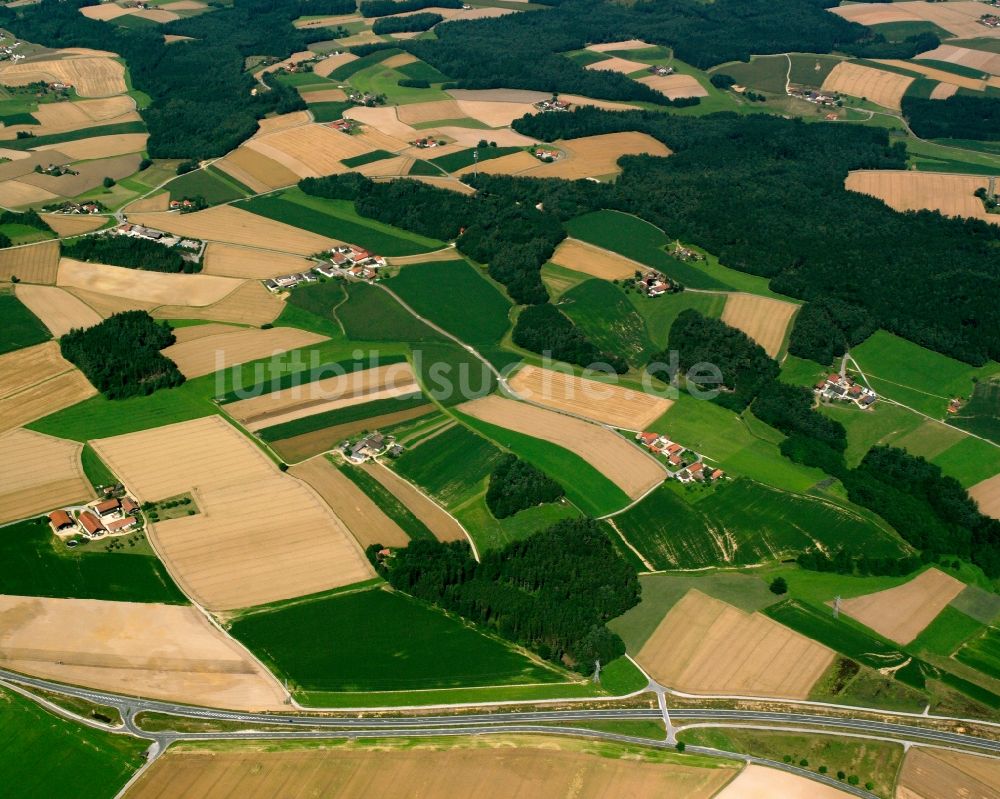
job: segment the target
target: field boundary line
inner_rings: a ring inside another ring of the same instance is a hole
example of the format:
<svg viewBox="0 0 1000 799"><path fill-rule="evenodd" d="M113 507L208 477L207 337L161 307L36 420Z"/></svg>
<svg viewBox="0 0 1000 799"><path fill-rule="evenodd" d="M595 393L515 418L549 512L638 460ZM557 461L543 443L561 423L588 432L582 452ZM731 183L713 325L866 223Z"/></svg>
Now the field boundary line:
<svg viewBox="0 0 1000 799"><path fill-rule="evenodd" d="M636 547L629 541L618 527L612 518L604 519L615 531L624 544L635 554L649 571L653 571L654 567Z"/></svg>

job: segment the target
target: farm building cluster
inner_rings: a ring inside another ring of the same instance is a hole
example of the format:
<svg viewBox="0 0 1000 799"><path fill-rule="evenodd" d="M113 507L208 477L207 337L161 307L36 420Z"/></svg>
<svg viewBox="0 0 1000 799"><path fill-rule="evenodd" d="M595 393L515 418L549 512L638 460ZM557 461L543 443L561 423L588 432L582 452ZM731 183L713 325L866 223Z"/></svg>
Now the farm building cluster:
<svg viewBox="0 0 1000 799"><path fill-rule="evenodd" d="M635 283L637 288L651 298L683 291L683 286L668 277L662 273L654 271L637 274Z"/></svg>
<svg viewBox="0 0 1000 799"><path fill-rule="evenodd" d="M75 546L75 540L79 535L92 540L108 536L125 535L140 525L140 506L134 499L123 492L120 496L110 495L81 507L59 509L49 514L48 519L53 533L66 541L69 547Z"/></svg>
<svg viewBox="0 0 1000 799"><path fill-rule="evenodd" d="M647 70L650 74L662 77L673 75L676 70L672 67L661 65L651 65Z"/></svg>
<svg viewBox="0 0 1000 799"><path fill-rule="evenodd" d="M343 118L328 124L328 127L346 134L351 135L358 131L360 127L354 119Z"/></svg>
<svg viewBox="0 0 1000 799"><path fill-rule="evenodd" d="M555 95L552 98L533 103L533 107L540 112L561 112L570 110L570 103L558 99Z"/></svg>
<svg viewBox="0 0 1000 799"><path fill-rule="evenodd" d="M124 221L108 232L112 235L123 236L151 241L168 248L176 247L184 251L180 256L185 260L197 264L203 256L206 245L204 241L177 236L157 229Z"/></svg>
<svg viewBox="0 0 1000 799"><path fill-rule="evenodd" d="M561 158L563 154L558 150L541 147L537 147L532 150L534 156L545 163L551 163Z"/></svg>
<svg viewBox="0 0 1000 799"><path fill-rule="evenodd" d="M840 95L835 92L827 92L804 87L791 87L788 92L790 96L824 107L838 107L842 105L842 99Z"/></svg>
<svg viewBox="0 0 1000 799"><path fill-rule="evenodd" d="M71 215L90 215L103 213L107 210L100 202L94 201L90 201L79 203L69 200L64 202L43 206L43 211L51 213Z"/></svg>
<svg viewBox="0 0 1000 799"><path fill-rule="evenodd" d="M422 137L410 142L411 145L420 149L429 149L443 146L444 142L443 141L439 141L429 137Z"/></svg>
<svg viewBox="0 0 1000 799"><path fill-rule="evenodd" d="M0 45L0 61L11 61L16 62L25 58L25 55L18 52L17 51L21 44L20 40L12 42L13 43Z"/></svg>
<svg viewBox="0 0 1000 799"><path fill-rule="evenodd" d="M817 382L814 388L815 393L822 399L848 401L863 409L868 409L872 407L878 398L877 393L871 389L859 383L846 374L831 373L825 378Z"/></svg>
<svg viewBox="0 0 1000 799"><path fill-rule="evenodd" d="M682 245L676 241L670 250L670 255L676 259L685 262L690 262L705 261L705 256L698 252Z"/></svg>
<svg viewBox="0 0 1000 799"><path fill-rule="evenodd" d="M702 455L672 440L666 435L654 432L641 432L636 435L636 440L653 454L665 458L670 476L683 483L710 481L716 481L724 477L725 473L720 469L709 466L704 460Z"/></svg>
<svg viewBox="0 0 1000 799"><path fill-rule="evenodd" d="M292 288L303 283L317 282L320 278L349 277L361 280L372 281L378 277L378 271L387 265L384 257L374 254L363 248L352 245L341 245L331 249L325 262L314 267L310 271L278 276L264 281L265 288L275 293Z"/></svg>
<svg viewBox="0 0 1000 799"><path fill-rule="evenodd" d="M979 23L989 28L1000 28L1000 16L991 14L984 14L978 19Z"/></svg>
<svg viewBox="0 0 1000 799"><path fill-rule="evenodd" d="M404 448L395 442L394 436L387 436L378 432L374 432L363 437L356 442L346 441L340 446L340 451L349 462L356 464L360 464L382 455L387 455L394 458L402 454Z"/></svg>

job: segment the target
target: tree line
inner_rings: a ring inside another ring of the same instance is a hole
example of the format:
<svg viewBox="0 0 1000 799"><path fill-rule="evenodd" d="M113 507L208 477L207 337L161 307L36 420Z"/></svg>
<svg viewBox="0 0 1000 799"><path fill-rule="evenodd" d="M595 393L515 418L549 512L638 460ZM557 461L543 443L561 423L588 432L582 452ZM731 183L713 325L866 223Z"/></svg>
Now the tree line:
<svg viewBox="0 0 1000 799"><path fill-rule="evenodd" d="M372 32L379 35L406 32L420 32L428 30L444 20L443 16L436 13L417 13L409 16L391 17L385 17L375 20L372 25ZM439 3L435 0L434 7L441 7ZM395 0L388 0L394 3Z"/></svg>
<svg viewBox="0 0 1000 799"><path fill-rule="evenodd" d="M61 241L61 255L78 260L150 271L173 273L191 273L200 271L200 264L185 260L177 249L146 239L128 236L110 235L95 235Z"/></svg>
<svg viewBox="0 0 1000 799"><path fill-rule="evenodd" d="M588 519L562 521L528 538L482 554L482 562L476 563L466 542L411 541L406 548L394 549L389 556L379 555L382 545L373 545L366 551L379 573L395 588L487 628L553 662L589 675L599 659L604 665L625 653L622 639L607 628L606 623L638 603L641 589L634 569L617 554L600 522Z"/></svg>
<svg viewBox="0 0 1000 799"><path fill-rule="evenodd" d="M463 4L462 0L363 0L360 4L360 10L363 17L383 17L389 15L415 11L430 7L438 8L461 9Z"/></svg>

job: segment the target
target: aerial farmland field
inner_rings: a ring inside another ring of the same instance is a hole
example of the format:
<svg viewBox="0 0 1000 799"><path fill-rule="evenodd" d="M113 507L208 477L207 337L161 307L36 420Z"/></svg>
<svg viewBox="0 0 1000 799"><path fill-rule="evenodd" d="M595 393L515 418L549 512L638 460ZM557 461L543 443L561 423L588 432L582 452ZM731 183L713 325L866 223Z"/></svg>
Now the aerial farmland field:
<svg viewBox="0 0 1000 799"><path fill-rule="evenodd" d="M637 365L647 361L656 349L643 315L635 306L636 300L651 299L635 293L624 294L620 288L604 280L595 279L586 281L566 291L559 308L576 323L601 350L618 354ZM654 299L665 306L670 305L675 295L665 295Z"/></svg>
<svg viewBox="0 0 1000 799"><path fill-rule="evenodd" d="M4 319L4 325L0 338L0 355L47 341L50 337L50 333L37 315L33 313L25 303L12 292L0 292L0 314Z"/></svg>
<svg viewBox="0 0 1000 799"><path fill-rule="evenodd" d="M53 438L22 429L18 429L0 435L0 450L3 454L5 474L0 490L0 524L24 518L49 510L58 505L69 504L92 499L92 488L85 478L81 462L82 446L74 442Z"/></svg>

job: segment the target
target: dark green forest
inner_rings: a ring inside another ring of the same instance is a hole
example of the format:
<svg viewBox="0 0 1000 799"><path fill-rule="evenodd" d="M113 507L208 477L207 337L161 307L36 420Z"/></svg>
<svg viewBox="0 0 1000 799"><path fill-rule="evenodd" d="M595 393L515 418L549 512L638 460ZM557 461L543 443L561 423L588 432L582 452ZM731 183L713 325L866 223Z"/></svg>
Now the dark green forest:
<svg viewBox="0 0 1000 799"><path fill-rule="evenodd" d="M436 13L417 13L408 16L398 17L386 17L375 20L372 25L372 31L379 35L406 32L417 32L424 31L443 21L443 17ZM435 0L434 7L441 7L439 1Z"/></svg>
<svg viewBox="0 0 1000 799"><path fill-rule="evenodd" d="M430 7L458 9L462 8L462 0L362 0L359 7L363 17L378 17L415 11ZM351 10L354 11L353 4Z"/></svg>
<svg viewBox="0 0 1000 799"><path fill-rule="evenodd" d="M150 240L125 236L99 235L101 236L85 236L60 242L62 255L74 259L149 271L175 273L200 271L200 265L184 260L179 251Z"/></svg>
<svg viewBox="0 0 1000 799"><path fill-rule="evenodd" d="M488 507L495 518L500 519L510 517L522 510L546 503L553 502L564 496L564 491L560 485L535 467L511 454L507 454L501 458L491 474L485 500Z"/></svg>
<svg viewBox="0 0 1000 799"><path fill-rule="evenodd" d="M904 96L902 100L902 112L914 133L919 137L929 139L946 138L996 141L1000 136L1000 98L992 96L976 96L956 94L944 100L933 100L917 97Z"/></svg>

